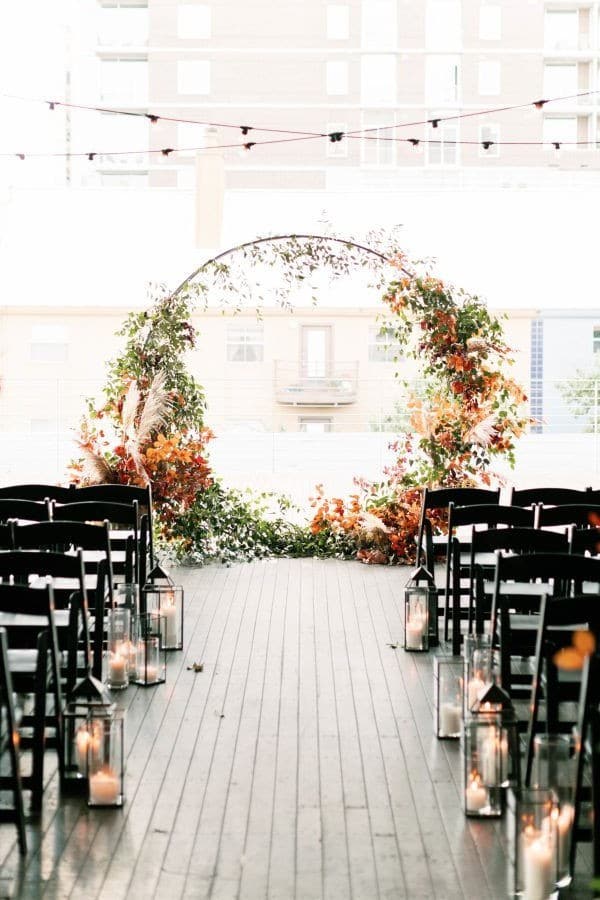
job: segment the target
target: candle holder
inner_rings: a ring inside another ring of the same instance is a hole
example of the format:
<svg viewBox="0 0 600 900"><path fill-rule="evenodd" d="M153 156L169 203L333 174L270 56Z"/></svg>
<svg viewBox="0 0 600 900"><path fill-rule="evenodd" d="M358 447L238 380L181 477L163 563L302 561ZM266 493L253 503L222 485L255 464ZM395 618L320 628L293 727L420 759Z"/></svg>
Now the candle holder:
<svg viewBox="0 0 600 900"><path fill-rule="evenodd" d="M129 685L130 656L133 652L131 637L131 610L123 605L108 610L107 639L107 684L111 690L123 690Z"/></svg>
<svg viewBox="0 0 600 900"><path fill-rule="evenodd" d="M463 704L462 698L463 692L462 682L463 678L463 671L462 662L451 656L435 656L434 661L434 731L438 739L461 739Z"/></svg>
<svg viewBox="0 0 600 900"><path fill-rule="evenodd" d="M483 778L485 783L493 787L519 787L521 783L521 765L518 720L510 696L499 685L492 683L475 703L469 717L469 721L479 721L483 730L487 723L489 729L493 725L494 731L485 735L482 729L479 735L483 740L480 746L481 754L489 775ZM492 777L494 763L491 761L496 758L496 779Z"/></svg>
<svg viewBox="0 0 600 900"><path fill-rule="evenodd" d="M558 812L556 797L552 791L527 788L517 788L508 792L509 828L509 862L513 894L538 900L544 900L557 896L556 824Z"/></svg>
<svg viewBox="0 0 600 900"><path fill-rule="evenodd" d="M98 747L88 746L88 806L99 807L119 807L123 805L124 763L124 710L113 708L109 716L95 711L89 717L89 732L99 736Z"/></svg>
<svg viewBox="0 0 600 900"><path fill-rule="evenodd" d="M462 749L463 771L464 812L467 817L484 818L500 818L504 810L504 801L502 787L504 770L506 767L507 745L503 739L501 725L497 716L484 715L467 718L464 723Z"/></svg>
<svg viewBox="0 0 600 900"><path fill-rule="evenodd" d="M119 583L114 586L113 593L114 607L124 607L130 610L132 619L139 610L139 585L135 583Z"/></svg>
<svg viewBox="0 0 600 900"><path fill-rule="evenodd" d="M571 862L570 858L575 809L574 805L576 772L576 757L578 745L577 737L572 734L550 734L542 733L534 737L531 787L542 790L552 790L557 799L558 805L556 821L557 886L566 887L572 880Z"/></svg>
<svg viewBox="0 0 600 900"><path fill-rule="evenodd" d="M465 717L470 713L475 703L482 695L489 684L497 680L497 670L495 664L495 655L492 649L490 635L467 634L464 639L464 700L463 713Z"/></svg>
<svg viewBox="0 0 600 900"><path fill-rule="evenodd" d="M99 752L100 734L95 724L97 715L110 716L114 710L114 702L106 686L89 674L76 684L68 698L63 715L64 723L64 768L61 781L61 788L67 792L87 790L88 764L88 748L93 758Z"/></svg>
<svg viewBox="0 0 600 900"><path fill-rule="evenodd" d="M405 587L405 644L404 649L409 650L426 651L431 647L439 646L438 613L438 598L437 589L433 577L425 567L419 566L412 574ZM406 630L408 621L411 621L411 631ZM425 641L420 635L423 630Z"/></svg>
<svg viewBox="0 0 600 900"><path fill-rule="evenodd" d="M164 629L163 620L153 614L146 614L138 617L136 638L137 658L137 668L135 676L135 683L144 686L148 686L165 683L166 679L166 648L161 646L161 635Z"/></svg>
<svg viewBox="0 0 600 900"><path fill-rule="evenodd" d="M141 614L148 613L160 619L161 631L161 648L168 650L183 650L184 609L183 604L184 597L183 586L171 585L147 584L142 591Z"/></svg>

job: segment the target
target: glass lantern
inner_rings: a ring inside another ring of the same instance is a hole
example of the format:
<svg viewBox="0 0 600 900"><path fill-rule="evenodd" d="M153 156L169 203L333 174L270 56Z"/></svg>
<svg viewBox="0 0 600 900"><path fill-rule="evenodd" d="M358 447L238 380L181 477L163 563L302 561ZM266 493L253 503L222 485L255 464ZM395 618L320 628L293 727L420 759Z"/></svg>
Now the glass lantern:
<svg viewBox="0 0 600 900"><path fill-rule="evenodd" d="M495 656L491 644L491 637L487 635L467 634L464 639L464 676L463 680L464 700L464 716L468 715L476 702L485 691L489 684L497 680L497 674L494 662Z"/></svg>
<svg viewBox="0 0 600 900"><path fill-rule="evenodd" d="M135 683L144 686L160 684L166 682L166 648L161 645L161 636L164 632L164 621L152 613L138 616L135 643L137 654L137 669L134 677Z"/></svg>
<svg viewBox="0 0 600 900"><path fill-rule="evenodd" d="M502 785L507 767L508 745L503 733L499 715L481 715L467 718L464 723L462 748L463 770L464 809L466 817L497 818L502 816L504 808Z"/></svg>
<svg viewBox="0 0 600 900"><path fill-rule="evenodd" d="M88 806L98 806L119 807L123 805L124 763L124 710L113 708L109 716L100 711L93 711L88 718L88 726L90 734L95 736L95 741L88 744L87 770L88 774Z"/></svg>
<svg viewBox="0 0 600 900"><path fill-rule="evenodd" d="M405 630L412 615L411 631L405 631L405 650L425 650L439 645L438 614L438 594L433 577L426 568L420 565L411 576L405 587ZM425 639L421 641L420 634L423 630ZM426 646L417 646L424 643Z"/></svg>
<svg viewBox="0 0 600 900"><path fill-rule="evenodd" d="M557 798L558 808L556 816L557 883L559 887L564 887L571 883L572 877L570 857L575 810L574 801L575 795L576 763L578 744L577 737L573 734L542 734L534 736L533 761L531 787L543 790L551 790Z"/></svg>
<svg viewBox="0 0 600 900"><path fill-rule="evenodd" d="M184 596L183 587L173 584L169 585L147 584L144 588L142 594L142 613L147 613L160 620L161 632L161 645L164 650L183 650L183 631L184 621L183 602Z"/></svg>
<svg viewBox="0 0 600 900"><path fill-rule="evenodd" d="M527 788L520 788L508 791L509 829L509 851L510 879L513 894L537 900L546 900L557 896L556 884L557 880L556 825L558 813L556 797L552 791Z"/></svg>
<svg viewBox="0 0 600 900"><path fill-rule="evenodd" d="M463 714L462 697L463 691L462 684L463 678L462 663L452 656L435 656L434 661L434 729L437 739L459 739L461 735Z"/></svg>
<svg viewBox="0 0 600 900"><path fill-rule="evenodd" d="M98 715L111 716L115 708L114 702L106 686L89 674L78 683L69 695L64 712L64 770L61 785L62 789L79 791L87 789L88 766L88 757L91 753L93 761L99 752L101 734L95 724Z"/></svg>
<svg viewBox="0 0 600 900"><path fill-rule="evenodd" d="M123 605L108 610L107 635L107 684L111 690L123 690L129 685L130 655L134 652L131 639L131 610Z"/></svg>

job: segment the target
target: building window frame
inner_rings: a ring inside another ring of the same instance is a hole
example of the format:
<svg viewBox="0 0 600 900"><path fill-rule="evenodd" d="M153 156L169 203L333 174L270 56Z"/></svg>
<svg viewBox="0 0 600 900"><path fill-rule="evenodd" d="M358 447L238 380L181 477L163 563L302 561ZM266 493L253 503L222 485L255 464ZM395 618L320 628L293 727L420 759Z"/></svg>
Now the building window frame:
<svg viewBox="0 0 600 900"><path fill-rule="evenodd" d="M226 358L229 363L249 363L264 362L264 330L262 325L235 324L227 326L226 341Z"/></svg>

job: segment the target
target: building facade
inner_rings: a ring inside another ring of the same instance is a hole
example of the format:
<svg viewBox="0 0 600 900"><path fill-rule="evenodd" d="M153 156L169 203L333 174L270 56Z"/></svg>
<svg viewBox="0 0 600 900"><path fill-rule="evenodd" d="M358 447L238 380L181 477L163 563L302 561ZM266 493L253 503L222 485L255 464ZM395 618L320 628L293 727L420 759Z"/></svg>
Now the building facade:
<svg viewBox="0 0 600 900"><path fill-rule="evenodd" d="M325 138L224 151L227 189L321 189L359 181L368 185L384 172L387 183L405 171L486 167L487 173L516 167L578 170L600 169L596 143L574 147L573 143L598 140L600 23L598 0L352 0L330 3L319 0L282 0L276 3L247 3L235 0L202 3L166 0L84 0L71 24L70 95L72 101L215 124L208 135L205 125L106 115L96 116L94 125L77 113L69 121L69 141L76 147L80 136L88 146L92 126L95 149L112 151L74 162L74 183L126 186L142 185L189 188L195 185L195 149L212 140L218 144L255 143L279 136L260 129L276 129L323 134L367 131L364 138L350 137L334 143ZM573 98L537 109L532 106L497 114L409 128L389 127L560 96ZM147 155L146 149L177 148L177 153ZM249 133L221 125L254 126ZM393 138L412 138L421 142L415 146ZM118 153L137 148L139 153Z"/></svg>

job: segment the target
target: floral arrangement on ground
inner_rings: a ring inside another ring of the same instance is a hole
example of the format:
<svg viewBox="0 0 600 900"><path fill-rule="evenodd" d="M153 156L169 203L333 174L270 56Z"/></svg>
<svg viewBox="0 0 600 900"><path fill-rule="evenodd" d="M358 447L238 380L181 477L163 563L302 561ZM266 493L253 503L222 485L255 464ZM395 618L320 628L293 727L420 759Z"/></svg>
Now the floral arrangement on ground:
<svg viewBox="0 0 600 900"><path fill-rule="evenodd" d="M188 371L185 354L195 346L196 335L189 316L197 297L207 293L204 282L197 291L189 279L175 294L157 290L150 309L130 315L119 333L126 338L124 352L109 364L103 402L89 401L79 432L80 457L72 462L69 476L79 483L115 482L152 485L159 544L174 559L200 563L215 559L228 562L272 555L354 557L372 563L413 562L422 486L490 485L494 479L493 461L503 458L514 464L515 442L527 424L524 392L507 373L512 360L500 324L481 299L440 281L426 261L413 262L389 246L383 253L380 239L373 253L379 266L392 276L384 280L382 327L404 354L418 360L423 383L418 395L407 388L408 429L393 445L395 461L376 483L356 478L356 492L348 498L329 498L320 485L311 499L312 520L302 522L290 501L283 497L228 488L212 472L207 452L213 435L204 425L205 401L203 389ZM369 253L368 247L347 242L355 249L344 257L339 251L340 239L290 237L290 242L274 241L270 260L264 238L257 242L257 262L284 265L287 284L315 268L318 259L341 275L366 262L360 252ZM217 268L219 279L233 279L234 273L220 260L207 262L206 269ZM332 263L322 245L329 240L337 241ZM437 515L432 523L436 531L444 530L443 520ZM251 252L245 244L244 264Z"/></svg>

